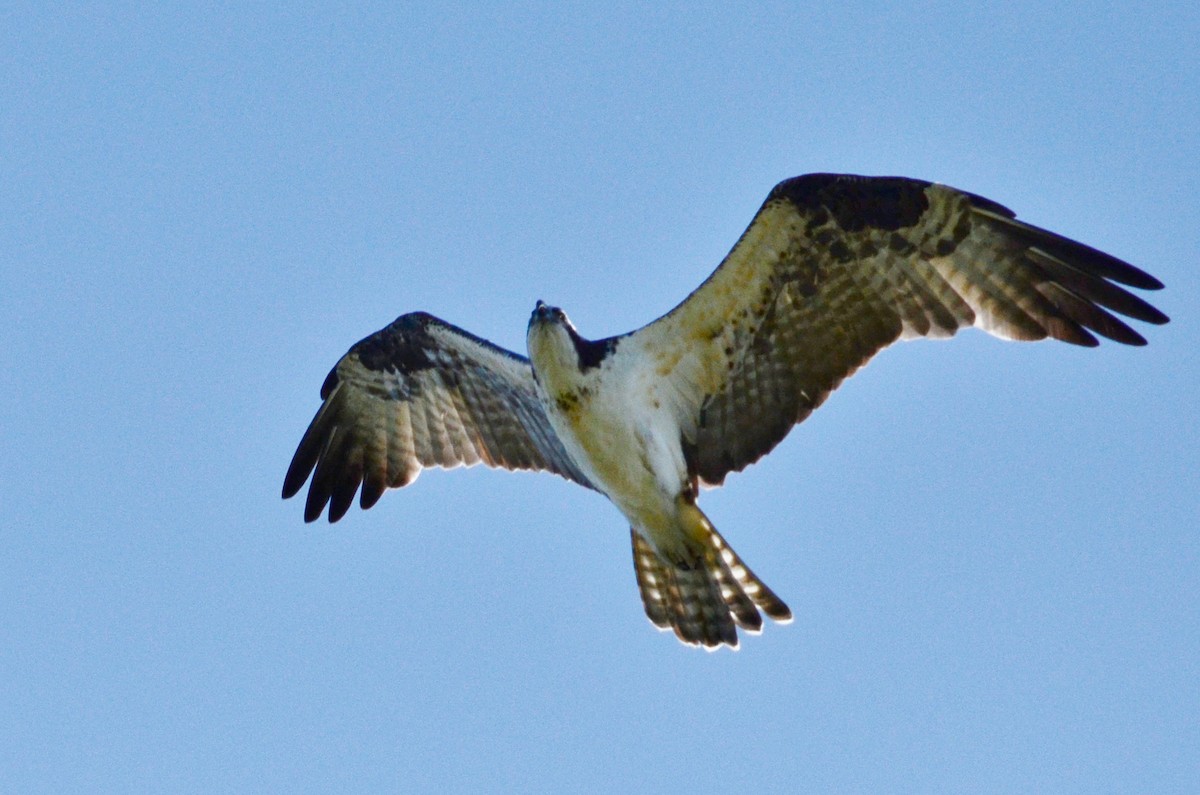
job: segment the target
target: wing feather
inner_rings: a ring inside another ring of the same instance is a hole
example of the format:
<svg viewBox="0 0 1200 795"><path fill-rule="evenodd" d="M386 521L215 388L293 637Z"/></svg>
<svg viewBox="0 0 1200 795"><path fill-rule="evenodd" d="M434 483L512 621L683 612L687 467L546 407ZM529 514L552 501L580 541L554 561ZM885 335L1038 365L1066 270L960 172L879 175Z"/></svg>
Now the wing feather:
<svg viewBox="0 0 1200 795"><path fill-rule="evenodd" d="M337 521L347 512L361 486L360 505L365 509L375 504L387 488L400 488L412 482L424 467L470 466L481 462L493 467L549 471L591 488L590 483L571 460L549 424L536 392L529 361L427 314L413 312L353 346L331 372L320 392L324 401L299 444L284 481L283 497L295 496L312 475L305 507L305 521L315 521L328 506L329 521Z"/></svg>
<svg viewBox="0 0 1200 795"><path fill-rule="evenodd" d="M1112 313L1155 324L1167 323L1166 315L1118 285L1157 290L1162 283L1143 271L1103 252L1018 220L1009 209L981 197L941 185L904 178L815 174L788 180L775 187L745 233L719 268L676 309L622 341L623 349L643 355L672 386L690 468L703 482L715 485L771 450L846 378L896 339L951 336L960 328L973 325L1008 340L1036 340L1049 337L1080 345L1097 345L1096 333L1123 344L1142 345L1146 340Z"/></svg>

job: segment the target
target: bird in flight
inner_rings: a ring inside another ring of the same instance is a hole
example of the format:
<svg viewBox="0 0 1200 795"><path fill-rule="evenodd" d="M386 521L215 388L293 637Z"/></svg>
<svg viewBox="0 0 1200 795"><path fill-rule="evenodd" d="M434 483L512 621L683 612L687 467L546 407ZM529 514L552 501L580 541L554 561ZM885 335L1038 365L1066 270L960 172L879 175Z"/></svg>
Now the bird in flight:
<svg viewBox="0 0 1200 795"><path fill-rule="evenodd" d="M312 476L303 516L312 522L327 508L331 523L344 516L358 491L363 510L373 506L386 489L409 485L425 467L486 466L551 472L606 496L629 521L637 583L649 621L690 645L737 647L739 629L760 632L764 614L780 623L791 619L790 609L737 555L697 505L700 486L714 487L766 454L872 356L897 340L949 336L969 325L1010 341L1050 338L1095 347L1097 334L1123 344L1144 345L1146 340L1113 313L1157 325L1169 321L1164 314L1119 284L1148 291L1163 287L1157 279L1117 258L1022 221L1001 204L943 185L908 178L813 174L786 180L775 186L736 245L710 277L669 313L636 331L593 341L580 335L562 310L538 301L527 326L527 359L424 312L409 313L352 346L330 372L320 391L323 402L300 442L283 482L283 498L293 497Z"/></svg>

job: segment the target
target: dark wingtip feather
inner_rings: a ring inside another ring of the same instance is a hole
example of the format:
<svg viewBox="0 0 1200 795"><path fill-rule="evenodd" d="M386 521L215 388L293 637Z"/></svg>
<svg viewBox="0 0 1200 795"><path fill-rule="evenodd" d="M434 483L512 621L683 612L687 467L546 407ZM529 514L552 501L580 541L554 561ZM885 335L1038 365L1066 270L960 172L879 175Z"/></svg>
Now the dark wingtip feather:
<svg viewBox="0 0 1200 795"><path fill-rule="evenodd" d="M286 499L296 495L322 459L325 449L329 442L332 430L329 426L329 418L335 416L338 412L341 401L333 392L324 394L325 401L313 418L298 445L285 477L281 496ZM335 379L334 386L338 385Z"/></svg>
<svg viewBox="0 0 1200 795"><path fill-rule="evenodd" d="M307 436L302 441L293 457L285 477L282 489L282 499L289 499L297 494L303 486L316 464L317 456L309 454L306 444Z"/></svg>
<svg viewBox="0 0 1200 795"><path fill-rule="evenodd" d="M353 477L349 474L342 482L338 484L330 498L328 510L328 519L330 523L335 523L346 514L353 503L355 495L358 489L358 479Z"/></svg>
<svg viewBox="0 0 1200 795"><path fill-rule="evenodd" d="M1049 336L1056 340L1088 348L1097 347L1099 343L1095 336L1074 320L1067 318L1049 318L1042 321Z"/></svg>
<svg viewBox="0 0 1200 795"><path fill-rule="evenodd" d="M1162 289L1163 283L1144 271L1107 253L1041 228L997 214L985 207L976 211L989 218L1000 231L1026 247L1026 262L1041 272L1045 279L1037 288L1049 301L1054 309L1039 320L1053 338L1093 348L1098 342L1085 328L1114 341L1131 346L1144 346L1146 338L1104 309L1159 326L1170 321L1167 315L1119 285L1149 290Z"/></svg>
<svg viewBox="0 0 1200 795"><path fill-rule="evenodd" d="M304 514L304 521L307 523L312 523L320 517L328 500L328 495L320 494L315 487L310 487L306 500Z"/></svg>
<svg viewBox="0 0 1200 795"><path fill-rule="evenodd" d="M1108 312L1099 303L1094 303L1060 283L1044 284L1040 289L1058 311L1064 315L1060 318L1051 318L1047 328L1054 337L1069 342L1079 342L1071 337L1078 332L1086 335L1090 341L1086 343L1090 348L1097 344L1095 338L1082 329L1088 329L1118 343L1135 346L1146 345L1146 339L1121 320ZM1067 335L1059 334L1065 330Z"/></svg>
<svg viewBox="0 0 1200 795"><path fill-rule="evenodd" d="M1122 262L1128 269L1136 274L1139 281L1139 283L1125 282L1141 289L1152 290L1161 290L1165 286L1163 282L1150 274L1132 265Z"/></svg>
<svg viewBox="0 0 1200 795"><path fill-rule="evenodd" d="M1167 316L1144 300L1119 286L1037 249L1030 249L1029 258L1063 288L1070 291L1082 299L1107 308L1134 319L1160 325L1168 321Z"/></svg>
<svg viewBox="0 0 1200 795"><path fill-rule="evenodd" d="M1087 245L1035 227L1027 227L1038 235L1034 245L1068 262L1078 263L1097 275L1138 289L1153 290L1161 289L1163 285L1160 281L1144 271L1118 258Z"/></svg>
<svg viewBox="0 0 1200 795"><path fill-rule="evenodd" d="M310 503L316 501L316 516L320 515L321 506L328 502L328 519L332 523L342 518L352 504L363 475L362 452L347 434L338 433L330 442L313 476L309 492ZM310 506L306 506L306 515Z"/></svg>
<svg viewBox="0 0 1200 795"><path fill-rule="evenodd" d="M386 488L382 481L377 478L372 477L364 478L360 495L360 508L364 510L369 509L375 505L381 497Z"/></svg>
<svg viewBox="0 0 1200 795"><path fill-rule="evenodd" d="M1157 325L1162 325L1169 322L1169 318L1162 312L1142 299L1130 293L1123 293L1121 302L1108 303L1099 301L1110 308L1134 319ZM1121 288L1112 287L1117 291Z"/></svg>
<svg viewBox="0 0 1200 795"><path fill-rule="evenodd" d="M298 471L296 460L293 457L293 461L285 477L281 493L282 499L289 499L297 494L302 486L308 475L306 470L301 477Z"/></svg>
<svg viewBox="0 0 1200 795"><path fill-rule="evenodd" d="M282 499L288 499L296 495L301 489L316 466L319 459L320 447L316 444L315 438L320 435L315 435L310 427L298 446L285 476L282 491Z"/></svg>
<svg viewBox="0 0 1200 795"><path fill-rule="evenodd" d="M331 463L329 450L327 449L321 458L311 479L305 505L305 512L304 517L306 522L311 522L319 518L325 507L330 501L334 493L336 484L333 473L334 467Z"/></svg>
<svg viewBox="0 0 1200 795"><path fill-rule="evenodd" d="M1110 316L1109 322L1102 327L1094 327L1096 331L1109 339L1122 344L1133 346L1144 346L1148 343L1143 336L1119 320Z"/></svg>
<svg viewBox="0 0 1200 795"><path fill-rule="evenodd" d="M1096 275L1139 289L1156 290L1164 288L1162 282L1139 268L1100 250L1050 231L998 213L982 206L981 211L1002 223L1009 233L1022 240L1028 247L1040 249L1050 255Z"/></svg>
<svg viewBox="0 0 1200 795"><path fill-rule="evenodd" d="M1088 332L1081 329L1077 335L1069 336L1055 336L1055 339L1082 347L1091 348L1099 347L1099 340L1093 335Z"/></svg>

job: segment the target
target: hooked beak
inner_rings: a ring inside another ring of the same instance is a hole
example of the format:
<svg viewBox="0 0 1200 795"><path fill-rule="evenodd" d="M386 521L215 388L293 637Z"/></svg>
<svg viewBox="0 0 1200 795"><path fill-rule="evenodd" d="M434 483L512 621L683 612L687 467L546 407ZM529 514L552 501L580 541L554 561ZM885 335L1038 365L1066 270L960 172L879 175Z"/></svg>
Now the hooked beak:
<svg viewBox="0 0 1200 795"><path fill-rule="evenodd" d="M557 308L549 305L539 299L531 316L530 323L553 321L562 317L562 312Z"/></svg>

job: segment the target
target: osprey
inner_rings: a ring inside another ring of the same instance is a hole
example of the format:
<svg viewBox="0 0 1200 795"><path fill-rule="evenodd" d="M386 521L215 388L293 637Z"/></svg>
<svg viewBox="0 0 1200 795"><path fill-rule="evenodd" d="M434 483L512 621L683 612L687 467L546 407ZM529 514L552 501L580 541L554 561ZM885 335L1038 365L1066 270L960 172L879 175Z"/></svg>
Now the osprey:
<svg viewBox="0 0 1200 795"><path fill-rule="evenodd" d="M789 608L743 563L696 504L700 486L717 486L770 451L875 353L899 339L947 337L972 324L1007 340L1036 340L1050 337L1086 347L1098 344L1094 333L1131 346L1146 340L1109 311L1152 324L1167 323L1166 315L1115 283L1147 290L1162 288L1160 281L1119 259L1024 222L998 203L942 185L907 178L814 174L786 180L774 188L734 248L710 277L671 312L634 332L599 340L582 338L562 310L538 301L527 328L528 359L427 314L409 313L351 347L328 375L321 390L322 404L298 446L284 481L283 498L294 496L312 474L304 515L311 522L328 506L329 522L343 517L361 486L360 506L369 509L387 488L407 486L426 467L486 466L551 472L607 496L631 525L635 577L648 619L688 644L737 647L737 628L758 632L765 614L780 623L791 619Z"/></svg>

